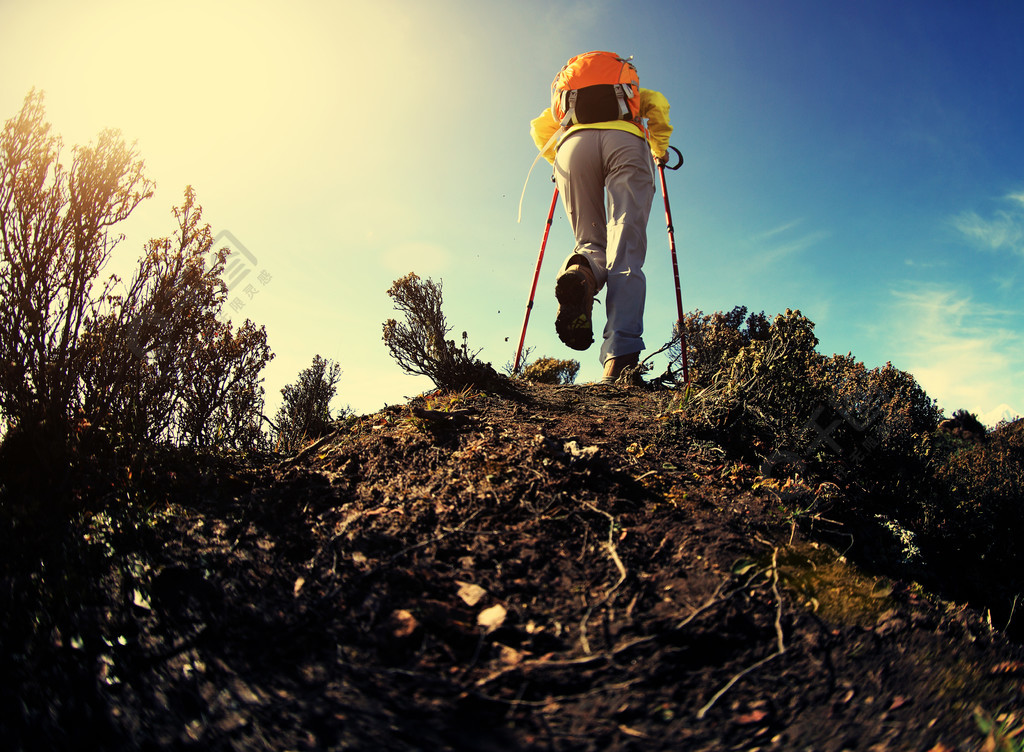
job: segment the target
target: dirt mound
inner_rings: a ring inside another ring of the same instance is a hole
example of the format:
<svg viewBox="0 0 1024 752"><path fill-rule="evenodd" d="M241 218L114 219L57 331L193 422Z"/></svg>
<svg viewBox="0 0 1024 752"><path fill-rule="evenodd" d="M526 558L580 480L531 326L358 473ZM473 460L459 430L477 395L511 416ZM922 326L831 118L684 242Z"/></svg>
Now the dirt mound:
<svg viewBox="0 0 1024 752"><path fill-rule="evenodd" d="M12 562L5 570L6 607L3 670L10 680L0 720L5 738L42 746L162 749L588 750L623 749L977 750L984 740L973 717L977 706L1019 726L1024 702L1024 652L971 610L931 598L914 584L867 575L845 559L849 531L817 519L811 527L784 510L775 491L757 483L757 470L728 457L718 445L684 432L672 409L673 392L614 386L522 386L518 395L436 395L349 421L295 457L254 469L161 468L152 479L162 495L141 526L98 515L63 555L81 571L59 588L75 605L32 607L31 561ZM835 490L804 488L808 498Z"/></svg>

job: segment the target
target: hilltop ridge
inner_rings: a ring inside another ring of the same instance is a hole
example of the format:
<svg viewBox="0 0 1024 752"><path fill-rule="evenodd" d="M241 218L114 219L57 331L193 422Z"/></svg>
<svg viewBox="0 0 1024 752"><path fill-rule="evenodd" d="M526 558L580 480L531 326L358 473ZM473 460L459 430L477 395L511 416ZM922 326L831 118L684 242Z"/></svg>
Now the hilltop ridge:
<svg viewBox="0 0 1024 752"><path fill-rule="evenodd" d="M546 386L520 383L514 393L440 392L344 422L297 455L254 467L168 459L147 480L163 497L133 533L110 518L94 517L74 561L91 583L79 607L51 619L54 632L33 637L25 621L11 617L4 645L24 645L6 658L5 674L14 678L0 718L6 738L74 749L84 727L100 748L542 750L667 749L972 750L985 740L975 721L975 709L1020 726L1024 697L1024 652L977 612L930 595L917 584L869 572L848 558L854 533L841 523L798 511L838 488L788 486L785 494L713 441L689 433L676 418L673 392L626 386ZM4 572L9 592L22 592L14 564Z"/></svg>

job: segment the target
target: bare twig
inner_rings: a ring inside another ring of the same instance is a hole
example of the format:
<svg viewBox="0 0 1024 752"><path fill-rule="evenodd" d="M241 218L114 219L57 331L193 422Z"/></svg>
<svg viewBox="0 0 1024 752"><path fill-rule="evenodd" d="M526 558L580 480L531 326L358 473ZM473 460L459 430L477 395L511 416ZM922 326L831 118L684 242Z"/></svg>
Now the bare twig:
<svg viewBox="0 0 1024 752"><path fill-rule="evenodd" d="M610 601L613 595L626 579L628 573L617 552L614 542L615 518L610 514L584 501L583 505L589 509L608 518L609 522L609 529L608 538L605 544L610 556L618 569L620 575L618 580L605 595L601 601L589 607L581 620L580 629L580 639L584 652L589 655L591 651L587 638L586 625L592 612Z"/></svg>
<svg viewBox="0 0 1024 752"><path fill-rule="evenodd" d="M637 677L623 682L601 685L582 692L548 696L541 700L521 700L523 691L517 692L517 698L509 700L479 692L474 693L479 697L494 702L505 704L511 707L522 707L545 708L558 703L596 696L609 691L624 690L643 682L647 680L646 677Z"/></svg>
<svg viewBox="0 0 1024 752"><path fill-rule="evenodd" d="M697 719L703 719L716 702L738 682L748 675L784 653L786 649L781 625L782 605L778 585L779 581L777 559L778 547L773 550L771 570L772 578L772 588L776 603L775 623L777 648L775 652L751 665L734 676L720 689L710 699L697 713Z"/></svg>
<svg viewBox="0 0 1024 752"><path fill-rule="evenodd" d="M331 432L316 441L303 449L291 458L285 459L278 466L283 468L297 465L303 461L326 444L336 437L335 432Z"/></svg>
<svg viewBox="0 0 1024 752"><path fill-rule="evenodd" d="M1003 628L1003 633L1007 632L1009 628L1015 613L1018 602L1020 598L1020 594L1019 593L1014 596L1011 606L1010 613L1007 619L1006 623Z"/></svg>
<svg viewBox="0 0 1024 752"><path fill-rule="evenodd" d="M642 360L640 364L642 366L657 355L668 350L673 345L679 341L679 336L674 336L670 341L666 343L657 350L653 351Z"/></svg>
<svg viewBox="0 0 1024 752"><path fill-rule="evenodd" d="M658 633L635 638L620 643L610 650L574 658L560 659L544 659L526 660L514 665L502 667L479 679L474 683L474 687L482 687L509 673L518 672L526 673L535 670L580 667L603 663L611 663L619 655L636 647L664 638L664 633ZM684 628L696 618L711 608L723 602L749 585L749 581L741 587L723 596L722 592L725 588L725 583L720 584L707 600L673 628L671 631L678 631Z"/></svg>
<svg viewBox="0 0 1024 752"><path fill-rule="evenodd" d="M725 582L722 582L705 602L682 621L676 625L675 631L681 630L687 626L700 615L714 606L726 600L733 595L736 591L724 597L719 597L725 586Z"/></svg>
<svg viewBox="0 0 1024 752"><path fill-rule="evenodd" d="M441 541L453 534L461 532L467 524L480 514L482 510L479 509L453 528L444 529L444 532L431 538L409 546L392 555L387 561L391 562L417 549L422 548Z"/></svg>

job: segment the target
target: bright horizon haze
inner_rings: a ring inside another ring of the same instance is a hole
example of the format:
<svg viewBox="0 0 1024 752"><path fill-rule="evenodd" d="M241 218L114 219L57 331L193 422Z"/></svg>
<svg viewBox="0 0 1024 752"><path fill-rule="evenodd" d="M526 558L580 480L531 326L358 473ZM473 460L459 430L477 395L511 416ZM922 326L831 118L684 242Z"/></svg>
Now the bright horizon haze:
<svg viewBox="0 0 1024 752"><path fill-rule="evenodd" d="M1024 4L1012 0L820 2L816 0L508 3L461 0L354 2L176 2L0 2L0 120L14 118L32 87L45 92L48 120L64 142L63 160L110 126L136 145L157 191L129 220L109 272L129 273L147 240L174 232L173 209L191 184L214 232L256 273L232 290L231 319L265 325L275 358L264 373L268 415L274 415L283 388L319 354L342 365L335 405L367 414L432 388L428 378L404 375L381 342L381 323L396 315L385 290L408 271L443 282L445 314L457 341L466 330L470 346L500 370L514 358L552 188L547 162L538 164L527 187L521 224L516 222L518 199L535 153L528 122L547 106L551 79L571 55L600 48L633 57L643 86L665 93L685 165L667 176L686 309L710 313L739 305L771 315L797 308L815 323L820 353L851 353L871 369L890 362L913 376L947 414L966 408L990 425L1024 412L1024 41ZM581 360L580 382L599 379L598 346L580 354L561 345L554 331L554 273L573 244L562 207L558 207L526 340L534 354ZM649 353L668 340L676 313L663 199L658 192L648 228L646 339Z"/></svg>

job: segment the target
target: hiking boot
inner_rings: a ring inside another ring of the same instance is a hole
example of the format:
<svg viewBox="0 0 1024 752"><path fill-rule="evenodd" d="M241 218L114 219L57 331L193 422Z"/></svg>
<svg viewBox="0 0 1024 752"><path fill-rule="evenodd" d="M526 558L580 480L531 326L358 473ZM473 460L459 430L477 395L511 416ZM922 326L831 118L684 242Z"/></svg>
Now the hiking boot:
<svg viewBox="0 0 1024 752"><path fill-rule="evenodd" d="M593 342L592 314L596 284L596 279L587 262L583 261L571 267L557 278L555 294L559 304L555 325L560 340L570 348L582 351L588 349Z"/></svg>
<svg viewBox="0 0 1024 752"><path fill-rule="evenodd" d="M608 358L604 364L604 374L602 379L602 383L611 384L615 383L623 372L628 368L634 368L638 366L639 362L639 352L628 355Z"/></svg>

